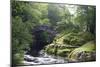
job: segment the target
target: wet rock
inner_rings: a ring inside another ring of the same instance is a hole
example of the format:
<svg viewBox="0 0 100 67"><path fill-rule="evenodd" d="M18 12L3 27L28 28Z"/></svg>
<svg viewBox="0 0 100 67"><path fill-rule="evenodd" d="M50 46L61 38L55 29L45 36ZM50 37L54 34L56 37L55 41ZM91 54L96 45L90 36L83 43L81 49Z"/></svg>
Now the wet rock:
<svg viewBox="0 0 100 67"><path fill-rule="evenodd" d="M35 58L29 55L24 55L24 60L30 62L37 60L37 58Z"/></svg>
<svg viewBox="0 0 100 67"><path fill-rule="evenodd" d="M34 60L34 63L39 63L41 61L37 60Z"/></svg>
<svg viewBox="0 0 100 67"><path fill-rule="evenodd" d="M50 61L50 58L45 58L44 61Z"/></svg>

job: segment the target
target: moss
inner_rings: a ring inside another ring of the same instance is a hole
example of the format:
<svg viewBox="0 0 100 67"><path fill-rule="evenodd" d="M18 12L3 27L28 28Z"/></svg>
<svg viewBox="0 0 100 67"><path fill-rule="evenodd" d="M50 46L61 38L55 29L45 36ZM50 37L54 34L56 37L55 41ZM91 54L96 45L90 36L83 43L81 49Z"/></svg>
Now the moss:
<svg viewBox="0 0 100 67"><path fill-rule="evenodd" d="M84 55L90 54L93 52L95 52L96 48L95 41L91 41L89 42L78 48L77 48L71 52L68 56L69 60L78 60L79 58L79 54L83 54L85 59L86 58L89 59ZM92 55L88 55L90 56ZM92 59L91 57L90 59ZM82 58L81 60L83 60ZM85 60L84 59L84 61L85 61ZM87 61L88 61L88 60L87 59Z"/></svg>
<svg viewBox="0 0 100 67"><path fill-rule="evenodd" d="M92 34L88 32L81 32L77 34L85 40L88 41L94 40L95 36Z"/></svg>
<svg viewBox="0 0 100 67"><path fill-rule="evenodd" d="M56 37L54 41L52 42L54 43L49 44L46 48L46 52L49 54L60 56L65 57L73 58L77 58L77 56L80 52L85 51L91 51L93 47L94 48L95 48L94 43L94 41L89 42L89 41L94 39L93 35L92 34L87 32L82 32L76 33L70 32L72 33L68 33L59 38L60 37ZM86 43L87 42L89 43ZM90 44L92 45L89 45ZM81 48L78 48L79 47Z"/></svg>
<svg viewBox="0 0 100 67"><path fill-rule="evenodd" d="M85 32L73 33L74 32L67 34L64 39L63 42L65 44L73 45L76 46L80 46L84 44L89 41L94 40L94 36L90 33L89 32Z"/></svg>
<svg viewBox="0 0 100 67"><path fill-rule="evenodd" d="M52 45L48 45L45 50L47 53L52 55L65 57L69 54L68 53L72 51L72 49L68 49L66 46L66 45L61 44L63 45L58 44L60 45L57 44L57 45L50 44Z"/></svg>
<svg viewBox="0 0 100 67"><path fill-rule="evenodd" d="M54 53L54 49L52 47L48 46L45 50L45 52L47 52L49 54L53 54Z"/></svg>
<svg viewBox="0 0 100 67"><path fill-rule="evenodd" d="M61 49L63 50L58 50L57 55L63 57L67 57L68 53L70 53L71 50L69 49Z"/></svg>

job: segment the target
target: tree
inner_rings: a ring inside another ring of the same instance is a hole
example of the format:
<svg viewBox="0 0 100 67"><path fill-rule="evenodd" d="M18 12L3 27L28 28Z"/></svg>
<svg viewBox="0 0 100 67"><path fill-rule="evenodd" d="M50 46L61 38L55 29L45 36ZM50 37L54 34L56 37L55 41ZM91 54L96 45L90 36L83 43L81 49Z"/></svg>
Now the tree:
<svg viewBox="0 0 100 67"><path fill-rule="evenodd" d="M95 28L96 18L95 20L96 14L95 7L91 6L78 6L77 8L76 15L77 15L75 19L76 25L77 23L80 27L80 29L84 30L82 31L87 31L93 33L91 34L95 34Z"/></svg>
<svg viewBox="0 0 100 67"><path fill-rule="evenodd" d="M15 65L20 63L23 58L24 54L23 56L24 53L24 50L27 49L32 41L32 37L30 33L29 32L29 31L24 23L23 23L21 18L17 16L18 17L12 18L12 48L13 62L14 66Z"/></svg>

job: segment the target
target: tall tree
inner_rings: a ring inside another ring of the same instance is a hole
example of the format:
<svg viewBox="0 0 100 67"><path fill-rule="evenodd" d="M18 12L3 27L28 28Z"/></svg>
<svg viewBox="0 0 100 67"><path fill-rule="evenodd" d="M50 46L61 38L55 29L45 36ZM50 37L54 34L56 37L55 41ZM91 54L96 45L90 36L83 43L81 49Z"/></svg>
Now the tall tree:
<svg viewBox="0 0 100 67"><path fill-rule="evenodd" d="M91 34L95 34L95 30L96 18L95 20L96 14L95 7L91 6L78 6L77 8L75 21L77 25L78 24L80 27L80 29L84 30L82 31L87 31L93 33Z"/></svg>

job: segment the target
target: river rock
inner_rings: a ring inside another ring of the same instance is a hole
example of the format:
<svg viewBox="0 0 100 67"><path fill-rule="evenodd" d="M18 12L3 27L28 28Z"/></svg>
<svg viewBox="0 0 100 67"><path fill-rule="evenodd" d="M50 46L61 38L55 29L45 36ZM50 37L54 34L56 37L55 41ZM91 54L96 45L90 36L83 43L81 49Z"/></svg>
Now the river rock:
<svg viewBox="0 0 100 67"><path fill-rule="evenodd" d="M29 55L24 55L24 60L30 62L37 60L37 58L35 57L33 57Z"/></svg>

